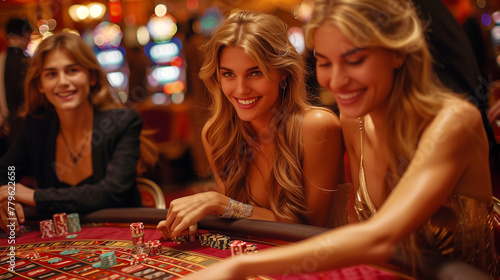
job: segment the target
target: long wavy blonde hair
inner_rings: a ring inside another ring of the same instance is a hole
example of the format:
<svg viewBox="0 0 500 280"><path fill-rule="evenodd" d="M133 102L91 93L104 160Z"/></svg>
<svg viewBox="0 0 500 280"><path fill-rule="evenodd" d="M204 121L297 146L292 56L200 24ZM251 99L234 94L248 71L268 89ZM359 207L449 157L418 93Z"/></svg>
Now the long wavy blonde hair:
<svg viewBox="0 0 500 280"><path fill-rule="evenodd" d="M411 2L406 0L317 0L309 23L306 30L306 42L309 48L314 48L313 36L316 29L323 24L330 24L335 26L358 47L380 47L398 52L405 55L405 60L402 66L395 71L394 83L392 89L386 115L386 122L382 147L389 167L386 179L389 188L394 187L406 169L409 161L415 153L419 138L424 129L437 114L442 107L443 99L453 96L448 89L444 88L435 75L432 68L432 57L427 44L423 26Z"/></svg>
<svg viewBox="0 0 500 280"><path fill-rule="evenodd" d="M307 218L301 161L303 157L302 126L304 110L311 107L307 101L307 95L305 89L305 63L303 57L298 54L288 39L287 26L278 18L268 14L248 12L239 12L228 17L201 49L205 56L199 76L211 94L211 116L207 123L206 140L212 148L213 169L224 184L228 196L241 202L259 204L252 196L246 174L250 164L259 150L255 133L249 123L240 119L234 108L224 95L220 85L219 60L221 51L226 47L240 47L255 61L265 76L269 78L268 69L278 70L285 76L288 85L283 93L282 102L269 124L275 146L272 171L268 182L269 198L271 209L279 218L290 221L308 223Z"/></svg>

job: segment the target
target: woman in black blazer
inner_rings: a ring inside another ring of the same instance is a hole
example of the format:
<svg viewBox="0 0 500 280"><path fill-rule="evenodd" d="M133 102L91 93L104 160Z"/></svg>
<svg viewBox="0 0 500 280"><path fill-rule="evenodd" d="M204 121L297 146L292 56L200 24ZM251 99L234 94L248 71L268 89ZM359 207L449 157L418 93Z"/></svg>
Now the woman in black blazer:
<svg viewBox="0 0 500 280"><path fill-rule="evenodd" d="M62 212L77 212L82 214L104 208L140 206L141 202L139 193L135 185L142 121L138 113L133 110L124 108L112 96L106 75L100 67L93 53L79 36L64 32L52 36L42 41L32 59L25 82L25 103L23 113L26 117L26 124L19 137L0 160L0 179L1 227L7 231L7 218L13 218L13 208L19 221L16 225L16 230L24 220L23 205L35 206L39 214L46 215ZM23 185L18 181L27 174L36 177L38 188L34 189Z"/></svg>

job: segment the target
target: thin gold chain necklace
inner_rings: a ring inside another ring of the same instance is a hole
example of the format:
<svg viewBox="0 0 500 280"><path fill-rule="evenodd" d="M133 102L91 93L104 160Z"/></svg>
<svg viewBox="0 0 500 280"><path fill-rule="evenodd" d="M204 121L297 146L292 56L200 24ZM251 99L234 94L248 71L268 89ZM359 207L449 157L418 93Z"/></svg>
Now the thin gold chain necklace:
<svg viewBox="0 0 500 280"><path fill-rule="evenodd" d="M87 135L83 141L84 141L84 143L81 147L80 151L77 151L76 157L72 152L71 149L68 144L64 134L61 130L61 133L63 140L65 144L66 149L68 152L69 156L70 156L74 166L76 166L82 156L82 153L86 145L85 145L87 141L89 138L90 134Z"/></svg>

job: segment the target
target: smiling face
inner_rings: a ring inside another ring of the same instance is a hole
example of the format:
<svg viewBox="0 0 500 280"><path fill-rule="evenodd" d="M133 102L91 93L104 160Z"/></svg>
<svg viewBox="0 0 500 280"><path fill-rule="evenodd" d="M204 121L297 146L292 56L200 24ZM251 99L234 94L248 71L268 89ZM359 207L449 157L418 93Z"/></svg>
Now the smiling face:
<svg viewBox="0 0 500 280"><path fill-rule="evenodd" d="M89 100L90 86L96 84L96 78L91 76L88 70L79 65L71 55L65 49L56 49L49 52L45 57L40 78L40 92L44 94L50 103L55 107L56 111L77 110L85 106L92 106Z"/></svg>
<svg viewBox="0 0 500 280"><path fill-rule="evenodd" d="M275 112L280 105L281 99L279 84L281 77L280 71L273 69L268 69L269 77L266 77L257 64L250 56L246 54L242 48L234 47L225 47L221 52L219 64L221 88L224 94L234 107L238 115L241 120L250 122L255 126L267 126Z"/></svg>
<svg viewBox="0 0 500 280"><path fill-rule="evenodd" d="M349 118L354 118L370 114L379 114L384 115L394 78L394 70L400 66L404 60L403 56L393 51L378 47L358 48L336 26L325 24L316 29L313 37L317 62L316 66L318 82L335 96L336 100L343 115Z"/></svg>

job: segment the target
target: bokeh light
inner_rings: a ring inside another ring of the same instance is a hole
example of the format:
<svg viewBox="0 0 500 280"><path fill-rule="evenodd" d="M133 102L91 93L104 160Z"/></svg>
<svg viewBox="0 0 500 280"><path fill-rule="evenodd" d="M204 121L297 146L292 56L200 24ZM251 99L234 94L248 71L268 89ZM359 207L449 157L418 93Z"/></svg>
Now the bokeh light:
<svg viewBox="0 0 500 280"><path fill-rule="evenodd" d="M143 46L147 44L150 40L149 32L146 26L139 26L137 30L137 40L139 44Z"/></svg>
<svg viewBox="0 0 500 280"><path fill-rule="evenodd" d="M147 24L148 29L150 34L154 41L159 42L167 41L173 37L177 31L176 20L171 15L167 14L166 16L160 17L155 16L157 15L152 16Z"/></svg>
<svg viewBox="0 0 500 280"><path fill-rule="evenodd" d="M294 17L298 20L305 22L309 21L312 11L314 5L312 0L304 0L301 4L296 7L294 11Z"/></svg>
<svg viewBox="0 0 500 280"><path fill-rule="evenodd" d="M125 64L125 60L124 56L125 50L121 47L117 49L111 49L104 51L99 52L95 55L100 65L106 70L113 70L118 68Z"/></svg>
<svg viewBox="0 0 500 280"><path fill-rule="evenodd" d="M101 49L115 48L119 46L123 37L123 34L120 27L116 24L105 21L99 24L94 30L94 43Z"/></svg>
<svg viewBox="0 0 500 280"><path fill-rule="evenodd" d="M181 104L184 100L185 96L183 92L179 92L175 93L171 95L171 99L172 103L177 104Z"/></svg>
<svg viewBox="0 0 500 280"><path fill-rule="evenodd" d="M492 18L493 20L497 25L500 24L500 11L496 11L492 14Z"/></svg>
<svg viewBox="0 0 500 280"><path fill-rule="evenodd" d="M169 103L170 103L169 97L164 94L159 92L160 93L156 93L152 94L151 98L151 102L156 105L165 105Z"/></svg>
<svg viewBox="0 0 500 280"><path fill-rule="evenodd" d="M167 11L167 7L163 4L160 4L155 7L155 15L158 17L162 17L166 15Z"/></svg>
<svg viewBox="0 0 500 280"><path fill-rule="evenodd" d="M481 16L481 21L483 25L487 27L491 24L492 20L489 14L486 13Z"/></svg>
<svg viewBox="0 0 500 280"><path fill-rule="evenodd" d="M205 10L200 20L196 24L199 26L194 26L194 23L192 29L197 33L202 33L206 35L211 34L217 27L221 21L223 17L222 14L218 8L212 7Z"/></svg>
<svg viewBox="0 0 500 280"><path fill-rule="evenodd" d="M101 3L91 3L87 6L89 9L90 17L93 19L98 19L102 18L106 11L106 6Z"/></svg>
<svg viewBox="0 0 500 280"><path fill-rule="evenodd" d="M197 9L199 5L198 0L188 0L186 4L187 8L191 10L193 10Z"/></svg>
<svg viewBox="0 0 500 280"><path fill-rule="evenodd" d="M176 80L178 81L176 81L168 83L166 83L163 88L163 92L166 94L171 94L184 91L185 86L183 81Z"/></svg>
<svg viewBox="0 0 500 280"><path fill-rule="evenodd" d="M302 54L305 50L305 40L304 35L302 29L301 29L297 27L291 27L288 32L288 36L291 43L295 48L298 53Z"/></svg>

